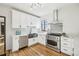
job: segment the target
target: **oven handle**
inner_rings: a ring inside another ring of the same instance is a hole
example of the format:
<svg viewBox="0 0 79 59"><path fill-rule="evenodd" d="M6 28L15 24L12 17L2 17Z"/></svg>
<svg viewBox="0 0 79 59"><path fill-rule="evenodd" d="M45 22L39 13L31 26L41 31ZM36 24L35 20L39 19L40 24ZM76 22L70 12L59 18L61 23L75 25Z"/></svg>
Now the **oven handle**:
<svg viewBox="0 0 79 59"><path fill-rule="evenodd" d="M59 50L60 48L60 44L61 46L60 42L60 40L61 42L60 37L55 38L57 39L57 46Z"/></svg>

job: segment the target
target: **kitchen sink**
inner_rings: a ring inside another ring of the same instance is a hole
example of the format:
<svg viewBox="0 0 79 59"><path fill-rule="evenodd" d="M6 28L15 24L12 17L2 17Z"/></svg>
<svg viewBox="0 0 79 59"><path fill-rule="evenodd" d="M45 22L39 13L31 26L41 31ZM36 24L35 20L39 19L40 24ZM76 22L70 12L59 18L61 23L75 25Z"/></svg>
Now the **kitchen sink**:
<svg viewBox="0 0 79 59"><path fill-rule="evenodd" d="M38 37L38 34L36 33L30 33L32 34L28 34L28 38L31 38Z"/></svg>

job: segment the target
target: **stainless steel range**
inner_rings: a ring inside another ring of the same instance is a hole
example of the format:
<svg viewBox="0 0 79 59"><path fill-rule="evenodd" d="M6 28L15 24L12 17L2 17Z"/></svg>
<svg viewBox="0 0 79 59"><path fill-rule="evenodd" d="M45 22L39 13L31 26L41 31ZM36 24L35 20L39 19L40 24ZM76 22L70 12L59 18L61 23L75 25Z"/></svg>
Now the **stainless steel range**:
<svg viewBox="0 0 79 59"><path fill-rule="evenodd" d="M63 34L57 33L50 33L52 34L47 34L47 47L53 48L55 50L59 52L60 52L61 46L61 35Z"/></svg>

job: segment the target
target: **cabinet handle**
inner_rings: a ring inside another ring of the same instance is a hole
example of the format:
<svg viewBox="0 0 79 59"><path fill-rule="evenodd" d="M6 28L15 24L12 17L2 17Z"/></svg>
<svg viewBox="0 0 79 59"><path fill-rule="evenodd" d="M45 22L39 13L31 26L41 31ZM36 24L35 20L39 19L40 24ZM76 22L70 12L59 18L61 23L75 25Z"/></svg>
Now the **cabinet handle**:
<svg viewBox="0 0 79 59"><path fill-rule="evenodd" d="M63 40L67 40L69 39L65 39Z"/></svg>
<svg viewBox="0 0 79 59"><path fill-rule="evenodd" d="M65 45L67 45L67 43L62 43Z"/></svg>
<svg viewBox="0 0 79 59"><path fill-rule="evenodd" d="M66 51L67 51L67 49L63 49Z"/></svg>

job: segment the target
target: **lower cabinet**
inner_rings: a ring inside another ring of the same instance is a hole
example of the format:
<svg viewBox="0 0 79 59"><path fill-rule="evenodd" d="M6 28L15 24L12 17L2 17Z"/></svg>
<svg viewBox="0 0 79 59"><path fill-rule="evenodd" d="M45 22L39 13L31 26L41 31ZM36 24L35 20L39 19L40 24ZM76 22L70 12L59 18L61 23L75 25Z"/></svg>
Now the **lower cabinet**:
<svg viewBox="0 0 79 59"><path fill-rule="evenodd" d="M28 46L35 45L33 44L39 43L45 45L46 45L46 34L44 33L38 34L38 37L34 38L29 38L28 41Z"/></svg>
<svg viewBox="0 0 79 59"><path fill-rule="evenodd" d="M77 48L74 48L74 56L79 56L79 47L78 49L79 45Z"/></svg>
<svg viewBox="0 0 79 59"><path fill-rule="evenodd" d="M28 46L34 45L34 44L38 43L38 38L37 37L35 38L29 38L28 41Z"/></svg>
<svg viewBox="0 0 79 59"><path fill-rule="evenodd" d="M39 37L29 38L26 36L21 35L17 35L13 36L12 45L12 52L16 51L23 47L28 46L28 47L33 45L37 43L41 43L40 44L46 45L46 34L40 34L37 36Z"/></svg>
<svg viewBox="0 0 79 59"><path fill-rule="evenodd" d="M69 55L74 55L74 50L73 43L73 39L68 38L64 37L61 37L61 52L62 52Z"/></svg>
<svg viewBox="0 0 79 59"><path fill-rule="evenodd" d="M39 43L45 45L46 45L46 34L39 34L38 37Z"/></svg>
<svg viewBox="0 0 79 59"><path fill-rule="evenodd" d="M12 52L19 50L19 49L24 47L28 45L28 37L26 36L15 35L14 37L13 35L12 46Z"/></svg>
<svg viewBox="0 0 79 59"><path fill-rule="evenodd" d="M65 46L61 47L61 51L66 54L71 55L73 55L73 48L67 47L63 47Z"/></svg>
<svg viewBox="0 0 79 59"><path fill-rule="evenodd" d="M13 36L12 43L12 52L19 50L19 36Z"/></svg>
<svg viewBox="0 0 79 59"><path fill-rule="evenodd" d="M76 37L74 40L74 56L79 56L79 37Z"/></svg>

